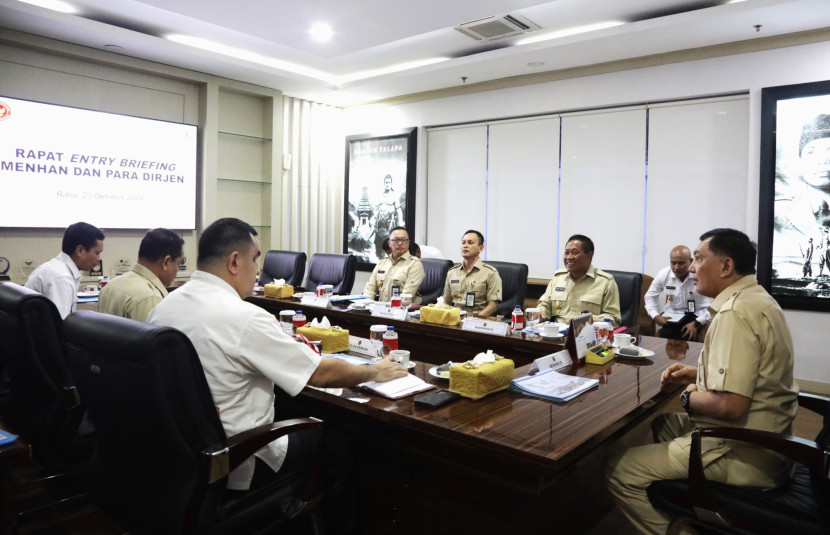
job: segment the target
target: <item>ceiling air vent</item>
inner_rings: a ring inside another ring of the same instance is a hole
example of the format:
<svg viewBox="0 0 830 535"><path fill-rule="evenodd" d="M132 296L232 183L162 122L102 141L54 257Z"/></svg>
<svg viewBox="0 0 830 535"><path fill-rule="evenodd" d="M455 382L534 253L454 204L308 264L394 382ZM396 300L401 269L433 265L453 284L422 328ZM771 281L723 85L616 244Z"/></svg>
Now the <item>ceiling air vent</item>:
<svg viewBox="0 0 830 535"><path fill-rule="evenodd" d="M539 26L515 13L490 17L471 22L465 23L455 27L456 30L476 40L491 41L523 34L542 29Z"/></svg>

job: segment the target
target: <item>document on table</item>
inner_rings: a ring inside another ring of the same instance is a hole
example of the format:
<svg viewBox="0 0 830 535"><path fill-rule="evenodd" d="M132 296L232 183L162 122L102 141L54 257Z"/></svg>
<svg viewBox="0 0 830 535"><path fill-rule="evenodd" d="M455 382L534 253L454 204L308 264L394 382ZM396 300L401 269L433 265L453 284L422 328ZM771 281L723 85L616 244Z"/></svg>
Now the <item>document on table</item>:
<svg viewBox="0 0 830 535"><path fill-rule="evenodd" d="M547 370L532 376L525 376L511 381L510 391L532 395L559 402L568 401L597 385L599 380L562 374L553 370Z"/></svg>
<svg viewBox="0 0 830 535"><path fill-rule="evenodd" d="M412 374L407 374L406 376L397 378L386 382L378 382L372 381L360 384L360 387L365 388L385 397L392 399L397 399L435 387Z"/></svg>
<svg viewBox="0 0 830 535"><path fill-rule="evenodd" d="M667 322L673 322L675 323L680 321L685 315L685 313L676 313L664 312L660 315L669 318Z"/></svg>

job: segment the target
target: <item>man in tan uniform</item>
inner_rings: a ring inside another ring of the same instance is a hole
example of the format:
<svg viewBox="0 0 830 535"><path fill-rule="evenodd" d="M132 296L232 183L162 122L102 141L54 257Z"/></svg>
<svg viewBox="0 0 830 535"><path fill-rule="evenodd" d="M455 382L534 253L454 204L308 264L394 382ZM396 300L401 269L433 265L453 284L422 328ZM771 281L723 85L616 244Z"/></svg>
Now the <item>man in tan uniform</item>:
<svg viewBox="0 0 830 535"><path fill-rule="evenodd" d="M155 228L146 233L139 246L138 261L131 271L116 278L103 287L100 293L98 311L140 321L145 321L150 311L164 299L168 293L166 288L172 284L178 272L178 264L182 261L184 240L173 231L165 228Z"/></svg>
<svg viewBox="0 0 830 535"><path fill-rule="evenodd" d="M479 317L488 317L495 313L497 307L502 298L502 282L497 270L493 267L481 261L479 257L484 248L484 236L476 230L469 230L463 235L461 251L463 262L454 264L449 271L446 278L443 297L445 302Z"/></svg>
<svg viewBox="0 0 830 535"><path fill-rule="evenodd" d="M564 268L557 270L537 304L543 320L565 322L584 312L590 312L595 322L610 318L615 327L620 324L621 319L619 291L613 276L591 265L594 252L594 245L591 239L583 235L577 234L570 237L565 247L564 258Z"/></svg>
<svg viewBox="0 0 830 535"><path fill-rule="evenodd" d="M605 467L611 492L623 512L641 533L666 533L672 518L652 507L645 491L654 480L687 478L690 434L694 427L724 426L756 429L779 433L789 433L791 422L796 413L798 388L793 379L793 352L791 336L780 307L755 278L755 246L744 233L730 229L715 229L702 235L691 268L698 293L714 298L710 307L713 317L697 367L674 363L662 373L662 384L687 384L679 399L686 413L664 415L655 420L652 426L659 443L632 448L610 459ZM785 483L791 475L791 462L774 453L748 444L704 438L702 446L704 471L707 479L737 485L771 488Z"/></svg>
<svg viewBox="0 0 830 535"><path fill-rule="evenodd" d="M391 248L390 255L382 259L377 263L373 272L364 289L363 294L372 297L379 296L378 301L389 302L396 288L399 294L410 293L413 297L413 303L420 303L420 297L418 292L425 275L422 263L418 258L409 254L409 238L407 230L403 227L394 227L390 233L389 243Z"/></svg>

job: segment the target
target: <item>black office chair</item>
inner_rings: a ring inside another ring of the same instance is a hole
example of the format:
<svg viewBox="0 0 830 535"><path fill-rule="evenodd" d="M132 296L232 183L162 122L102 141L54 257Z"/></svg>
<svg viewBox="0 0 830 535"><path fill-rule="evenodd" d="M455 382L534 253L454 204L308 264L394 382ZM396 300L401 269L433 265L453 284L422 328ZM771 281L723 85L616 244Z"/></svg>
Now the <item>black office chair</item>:
<svg viewBox="0 0 830 535"><path fill-rule="evenodd" d="M604 270L613 276L618 287L620 299L621 321L621 326L637 326L641 297L642 279L642 274L633 272L608 270Z"/></svg>
<svg viewBox="0 0 830 535"><path fill-rule="evenodd" d="M423 266L425 275L419 290L422 299L420 304L425 305L435 303L440 296L442 296L446 280L447 273L453 264L450 260L444 259L422 258L421 262Z"/></svg>
<svg viewBox="0 0 830 535"><path fill-rule="evenodd" d="M524 264L488 260L487 263L497 269L502 281L502 300L498 305L496 314L501 315L509 316L517 304L524 308L524 302L527 288L528 270L528 266Z"/></svg>
<svg viewBox="0 0 830 535"><path fill-rule="evenodd" d="M307 257L305 252L299 252L276 250L271 250L266 253L259 282L263 285L270 283L274 280L279 279L284 279L286 284L294 286L301 286L304 277Z"/></svg>
<svg viewBox="0 0 830 535"><path fill-rule="evenodd" d="M334 286L333 290L335 294L346 295L350 294L354 283L357 260L356 256L344 254L331 254L317 253L312 256L309 267L309 271L305 287L305 291L315 291L318 285L329 284Z"/></svg>
<svg viewBox="0 0 830 535"><path fill-rule="evenodd" d="M317 530L316 504L320 496L322 468L319 446L312 471L248 492L242 499L226 491L227 474L268 443L288 433L322 426L322 421L306 418L268 424L226 438L198 356L188 338L180 331L89 311L80 311L66 318L63 329L68 361L82 395L86 398L99 436L93 463L94 495L99 507L135 534L189 533L238 534L271 532L276 527L302 515L311 517L315 534Z"/></svg>
<svg viewBox="0 0 830 535"><path fill-rule="evenodd" d="M800 393L798 405L823 415L823 427L815 442L768 432L734 428L704 428L693 431L690 451L688 479L660 481L651 484L647 491L650 500L655 507L688 522L703 533L768 534L796 533L801 534L830 534L830 423L830 398ZM759 445L784 455L797 463L794 478L781 488L765 491L750 487L739 487L705 480L701 459L701 437L717 437L742 441Z"/></svg>
<svg viewBox="0 0 830 535"><path fill-rule="evenodd" d="M88 473L94 445L95 431L85 418L85 411L67 366L60 336L61 318L53 302L39 293L10 282L2 282L0 286L0 347L5 356L8 381L8 393L5 416L12 429L30 444L33 459L43 468L32 473L25 463L5 474L6 488L18 495L41 491L46 493L33 500L24 500L11 507L15 512L12 528L13 533L20 524L88 501Z"/></svg>
<svg viewBox="0 0 830 535"><path fill-rule="evenodd" d="M39 293L10 282L2 282L0 286L0 345L5 355L9 384L6 419L15 431L31 444L34 459L52 472L66 472L88 468L94 444L94 430L85 420L85 411L67 366L60 336L61 318L53 302Z"/></svg>

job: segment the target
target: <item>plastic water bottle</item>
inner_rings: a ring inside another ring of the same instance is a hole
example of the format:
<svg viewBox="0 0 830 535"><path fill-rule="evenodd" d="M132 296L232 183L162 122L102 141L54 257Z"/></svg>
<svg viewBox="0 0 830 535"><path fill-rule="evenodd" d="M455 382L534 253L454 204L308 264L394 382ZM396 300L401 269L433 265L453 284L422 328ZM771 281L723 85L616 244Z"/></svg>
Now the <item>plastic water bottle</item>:
<svg viewBox="0 0 830 535"><path fill-rule="evenodd" d="M516 305L512 314L512 323L511 328L513 332L521 332L524 328L524 314L522 310L520 305Z"/></svg>
<svg viewBox="0 0 830 535"><path fill-rule="evenodd" d="M398 349L398 335L395 331L393 326L388 326L386 331L383 336L383 352L384 356L388 356L391 351Z"/></svg>
<svg viewBox="0 0 830 535"><path fill-rule="evenodd" d="M602 341L603 345L607 346L611 345L613 339L613 335L612 335L614 328L610 318L605 318L604 321L607 327L606 336L605 340Z"/></svg>

